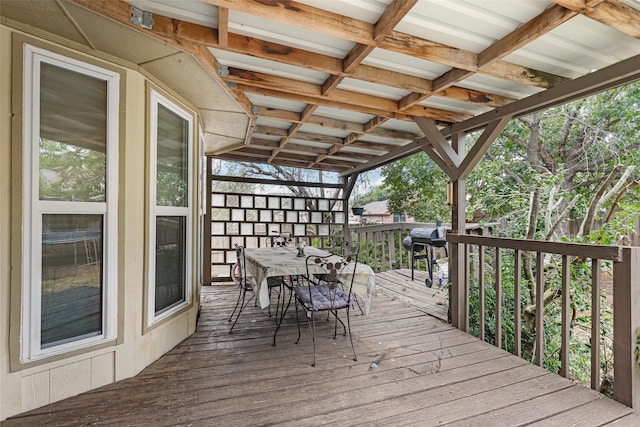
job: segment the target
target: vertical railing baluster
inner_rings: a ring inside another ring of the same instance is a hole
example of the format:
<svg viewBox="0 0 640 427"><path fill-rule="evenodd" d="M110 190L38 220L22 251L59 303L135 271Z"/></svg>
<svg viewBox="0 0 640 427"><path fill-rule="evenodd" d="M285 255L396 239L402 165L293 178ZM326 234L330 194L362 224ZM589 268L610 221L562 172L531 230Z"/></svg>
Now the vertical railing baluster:
<svg viewBox="0 0 640 427"><path fill-rule="evenodd" d="M478 253L479 251L478 260L479 265L478 268L478 281L479 303L479 336L480 340L485 341L485 305L484 282L484 246L478 246Z"/></svg>
<svg viewBox="0 0 640 427"><path fill-rule="evenodd" d="M369 239L369 231L365 231L364 233L365 239L365 247L366 259L366 263L370 265L370 258Z"/></svg>
<svg viewBox="0 0 640 427"><path fill-rule="evenodd" d="M398 258L398 268L402 268L404 260L403 257L404 254L402 242L403 238L402 233L403 235L402 230L399 230L398 233L398 247L397 245L399 255Z"/></svg>
<svg viewBox="0 0 640 427"><path fill-rule="evenodd" d="M562 294L561 319L561 352L560 356L561 362L560 375L564 377L568 377L569 370L570 354L569 348L570 340L570 324L571 320L570 315L570 290L569 286L570 282L570 270L569 257L566 255L562 255L562 286L561 290Z"/></svg>
<svg viewBox="0 0 640 427"><path fill-rule="evenodd" d="M498 348L502 348L502 291L501 248L496 246L495 273L495 310L496 314L495 333L495 344Z"/></svg>
<svg viewBox="0 0 640 427"><path fill-rule="evenodd" d="M377 252L378 244L378 240L379 233L375 231L373 233L373 251L374 261L373 268L375 272L379 272L378 263L378 250Z"/></svg>
<svg viewBox="0 0 640 427"><path fill-rule="evenodd" d="M540 252L537 252L536 263L536 269L537 273L536 278L536 314L535 318L536 336L536 363L539 367L543 365L544 351L544 253Z"/></svg>
<svg viewBox="0 0 640 427"><path fill-rule="evenodd" d="M515 248L514 253L515 260L514 265L514 332L515 336L514 340L515 348L514 348L516 356L521 357L521 288L521 269L522 265L521 256L522 255L521 250Z"/></svg>
<svg viewBox="0 0 640 427"><path fill-rule="evenodd" d="M600 380L600 296L600 263L598 259L592 259L592 294L591 333L591 388L595 390L599 390Z"/></svg>
<svg viewBox="0 0 640 427"><path fill-rule="evenodd" d="M393 262L392 262L395 258L395 232L393 231L387 231L386 233L387 245L389 253L388 260L388 268L390 271L393 267Z"/></svg>

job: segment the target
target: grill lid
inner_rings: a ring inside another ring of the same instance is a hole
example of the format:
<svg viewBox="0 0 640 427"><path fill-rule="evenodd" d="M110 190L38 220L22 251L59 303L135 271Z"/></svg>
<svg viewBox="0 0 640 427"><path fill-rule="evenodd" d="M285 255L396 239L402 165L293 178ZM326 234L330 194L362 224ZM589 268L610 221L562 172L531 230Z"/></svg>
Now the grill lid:
<svg viewBox="0 0 640 427"><path fill-rule="evenodd" d="M445 237L446 229L442 226L436 226L435 228L423 227L412 229L407 237L404 238L402 243L405 248L411 249L413 243L417 243L439 247L444 247L446 243Z"/></svg>

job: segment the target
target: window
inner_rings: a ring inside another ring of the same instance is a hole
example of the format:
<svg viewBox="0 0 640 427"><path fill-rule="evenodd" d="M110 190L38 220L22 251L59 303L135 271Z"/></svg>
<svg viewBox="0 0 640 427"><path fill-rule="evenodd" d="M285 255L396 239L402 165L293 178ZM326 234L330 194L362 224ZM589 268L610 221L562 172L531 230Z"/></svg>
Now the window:
<svg viewBox="0 0 640 427"><path fill-rule="evenodd" d="M190 304L192 299L192 209L191 202L193 198L192 183L192 166L193 116L183 109L156 91L151 91L150 119L151 121L149 195L150 214L148 286L147 327Z"/></svg>
<svg viewBox="0 0 640 427"><path fill-rule="evenodd" d="M119 74L25 44L24 53L24 92L23 189L22 326L21 357L23 361L34 360L114 338L116 334L117 188Z"/></svg>
<svg viewBox="0 0 640 427"><path fill-rule="evenodd" d="M394 223L401 222L405 222L407 221L406 216L406 214L394 214L393 217L393 221Z"/></svg>

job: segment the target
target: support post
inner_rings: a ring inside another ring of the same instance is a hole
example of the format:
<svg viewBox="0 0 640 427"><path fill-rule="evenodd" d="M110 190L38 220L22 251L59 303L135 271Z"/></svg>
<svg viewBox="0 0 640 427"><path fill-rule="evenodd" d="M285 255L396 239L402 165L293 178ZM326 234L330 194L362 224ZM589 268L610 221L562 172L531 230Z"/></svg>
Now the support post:
<svg viewBox="0 0 640 427"><path fill-rule="evenodd" d="M450 301L450 320L453 326L463 331L467 332L467 324L468 308L466 304L466 288L465 267L466 263L465 252L465 245L457 243L449 243L449 255ZM452 230L451 234L465 234L465 228L466 180L460 179L453 182Z"/></svg>
<svg viewBox="0 0 640 427"><path fill-rule="evenodd" d="M203 285L211 285L211 218L211 205L212 183L212 157L208 156L206 158L206 168L205 177L206 181L205 186L205 203L204 222L202 231L203 235L203 243L202 248L203 252L202 257L202 279Z"/></svg>
<svg viewBox="0 0 640 427"><path fill-rule="evenodd" d="M349 227L349 199L354 187L358 177L360 173L357 172L350 175L344 176L341 177L342 190L342 194L343 206L342 204L344 221L343 224L343 231L344 241L350 242L351 240L350 232ZM362 215L360 215L360 225L362 225ZM359 244L359 238L358 241Z"/></svg>
<svg viewBox="0 0 640 427"><path fill-rule="evenodd" d="M613 313L614 341L613 345L614 361L614 399L634 409L640 415L640 348L640 287L637 279L640 275L640 247L624 247L622 251L622 262L614 262L613 273L613 287L614 291L613 298Z"/></svg>

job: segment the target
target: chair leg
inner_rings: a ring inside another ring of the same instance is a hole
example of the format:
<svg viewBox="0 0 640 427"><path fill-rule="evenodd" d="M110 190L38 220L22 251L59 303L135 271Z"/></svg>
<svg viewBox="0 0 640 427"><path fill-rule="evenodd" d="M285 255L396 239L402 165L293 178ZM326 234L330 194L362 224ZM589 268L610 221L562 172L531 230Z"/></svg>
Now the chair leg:
<svg viewBox="0 0 640 427"><path fill-rule="evenodd" d="M286 308L284 304L284 294L283 297L283 306L281 311L281 315L282 316L278 317L278 307L276 310L276 319L277 325L274 334L272 346L276 346L276 337L281 324L288 309L290 305L293 293L293 291L289 294L289 299L286 306ZM297 299L296 301L296 317L297 315ZM278 306L279 304L280 294L278 297Z"/></svg>
<svg viewBox="0 0 640 427"><path fill-rule="evenodd" d="M353 341L350 327L350 323L349 308L347 308L347 321L349 336L352 348L354 355L354 361L357 361L357 354L356 354L354 345Z"/></svg>
<svg viewBox="0 0 640 427"><path fill-rule="evenodd" d="M346 327L343 321L339 318L337 309L329 312L334 315L336 320L335 322L334 329L334 340L337 336L337 323L339 322L343 327L343 336L347 336L347 332Z"/></svg>
<svg viewBox="0 0 640 427"><path fill-rule="evenodd" d="M229 331L229 334L231 334L238 320L240 315L249 303L254 297L256 295L252 295L245 303L245 296L247 291L246 290L242 292L242 302L240 306L240 308L232 325Z"/></svg>
<svg viewBox="0 0 640 427"><path fill-rule="evenodd" d="M300 340L301 336L300 325L298 311L298 302L297 297L295 301L296 318L298 333L298 337L295 343L296 344L298 344Z"/></svg>
<svg viewBox="0 0 640 427"><path fill-rule="evenodd" d="M237 309L241 299L244 295L244 291L240 286L240 288L237 301L233 311L232 312L228 320L230 322L236 310Z"/></svg>
<svg viewBox="0 0 640 427"><path fill-rule="evenodd" d="M315 318L314 313L315 312L312 311L308 312L312 315L310 320L307 316L307 319L311 332L312 336L313 348L313 364L310 366L315 367L316 365L316 352L315 331Z"/></svg>

